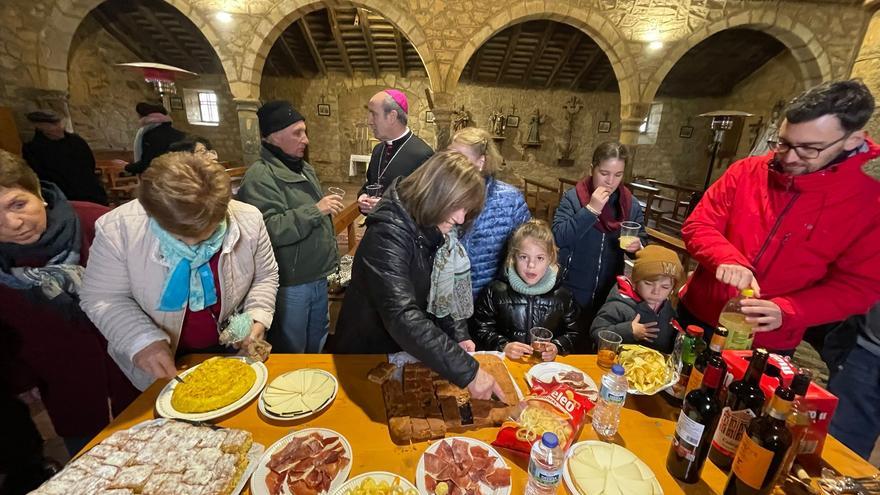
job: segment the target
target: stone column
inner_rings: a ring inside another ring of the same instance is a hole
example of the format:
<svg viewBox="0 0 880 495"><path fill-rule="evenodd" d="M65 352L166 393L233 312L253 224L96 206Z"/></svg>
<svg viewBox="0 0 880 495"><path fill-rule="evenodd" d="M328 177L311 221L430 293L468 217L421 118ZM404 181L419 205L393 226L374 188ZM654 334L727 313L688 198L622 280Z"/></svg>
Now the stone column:
<svg viewBox="0 0 880 495"><path fill-rule="evenodd" d="M242 145L242 153L243 165L247 166L251 164L259 158L261 143L257 114L256 113L260 105L259 100L236 98L234 100L238 115L240 134Z"/></svg>
<svg viewBox="0 0 880 495"><path fill-rule="evenodd" d="M628 147L631 153L631 158L625 172L624 181L629 183L632 179L633 173L637 159L639 148L638 143L640 134L639 128L648 114L650 107L650 103L638 102L625 105L621 107L621 121L620 142Z"/></svg>
<svg viewBox="0 0 880 495"><path fill-rule="evenodd" d="M52 110L64 118L66 130L69 132L74 132L69 106L69 94L65 91L36 88L27 88L20 91L29 100L33 102L33 108L26 109L27 112L39 109L48 110Z"/></svg>
<svg viewBox="0 0 880 495"><path fill-rule="evenodd" d="M880 97L880 1L866 2L866 7L873 13L854 64L852 70L852 77L861 78L876 98ZM875 112L866 129L872 137L880 135L880 112Z"/></svg>
<svg viewBox="0 0 880 495"><path fill-rule="evenodd" d="M433 98L434 107L433 111L436 129L436 150L444 149L451 143L451 129L453 110L453 96L448 93L434 93Z"/></svg>

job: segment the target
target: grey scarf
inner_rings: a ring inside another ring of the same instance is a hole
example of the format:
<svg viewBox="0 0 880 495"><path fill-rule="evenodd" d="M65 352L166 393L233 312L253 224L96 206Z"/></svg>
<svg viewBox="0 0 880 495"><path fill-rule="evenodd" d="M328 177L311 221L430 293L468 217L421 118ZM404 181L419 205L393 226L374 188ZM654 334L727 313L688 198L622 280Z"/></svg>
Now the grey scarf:
<svg viewBox="0 0 880 495"><path fill-rule="evenodd" d="M473 299L471 281L470 262L464 247L458 240L458 234L454 228L445 237L445 242L438 250L435 256L433 265L427 311L440 318L450 316L455 320L466 319L473 315Z"/></svg>

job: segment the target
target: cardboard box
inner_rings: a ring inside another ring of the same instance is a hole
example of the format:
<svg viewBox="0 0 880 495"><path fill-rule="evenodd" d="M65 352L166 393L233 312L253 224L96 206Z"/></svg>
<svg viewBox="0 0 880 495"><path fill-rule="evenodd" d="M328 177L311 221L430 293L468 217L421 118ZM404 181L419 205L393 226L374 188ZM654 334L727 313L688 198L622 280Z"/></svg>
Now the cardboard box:
<svg viewBox="0 0 880 495"><path fill-rule="evenodd" d="M821 454L832 417L836 409L838 402L837 397L815 383L811 383L805 398L806 408L812 420L802 444L801 455L818 458ZM790 363L780 356L774 354L770 354L765 372L760 381L760 387L767 397L767 404L780 384L788 386L796 374L796 369ZM746 372L752 352L750 350L740 351L725 350L722 355L728 367L728 374L725 380L726 386L735 381L742 379Z"/></svg>

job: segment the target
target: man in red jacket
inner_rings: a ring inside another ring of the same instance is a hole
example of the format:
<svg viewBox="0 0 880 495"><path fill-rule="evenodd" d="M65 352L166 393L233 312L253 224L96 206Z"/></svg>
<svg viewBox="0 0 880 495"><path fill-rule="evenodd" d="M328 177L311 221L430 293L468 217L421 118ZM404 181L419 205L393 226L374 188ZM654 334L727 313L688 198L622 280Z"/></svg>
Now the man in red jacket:
<svg viewBox="0 0 880 495"><path fill-rule="evenodd" d="M753 345L790 355L800 342L807 327L840 320L854 314L864 313L880 296L880 183L864 173L861 167L880 156L880 147L868 138L863 128L874 111L874 100L868 89L858 80L822 83L797 97L788 105L777 137L770 142L770 151L766 156L748 157L733 164L708 190L682 228L682 236L690 253L700 264L682 291L680 310L683 322L715 326L724 303L744 288L754 288L757 298L744 300L742 309L757 332Z"/></svg>

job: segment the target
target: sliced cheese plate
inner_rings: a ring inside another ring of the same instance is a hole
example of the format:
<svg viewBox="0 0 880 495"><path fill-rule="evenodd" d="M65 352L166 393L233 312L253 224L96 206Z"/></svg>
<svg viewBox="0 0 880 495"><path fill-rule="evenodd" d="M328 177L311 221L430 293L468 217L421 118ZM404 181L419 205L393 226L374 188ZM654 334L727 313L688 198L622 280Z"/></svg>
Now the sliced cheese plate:
<svg viewBox="0 0 880 495"><path fill-rule="evenodd" d="M298 420L315 414L326 408L336 397L338 390L338 382L332 374L324 370L309 368L305 368L282 374L270 382L261 395L258 404L259 411L268 418L283 421Z"/></svg>
<svg viewBox="0 0 880 495"><path fill-rule="evenodd" d="M647 465L628 449L615 444L589 440L572 445L566 457L563 472L564 485L572 495L626 495L630 494L649 495L663 495L663 492L654 474Z"/></svg>

